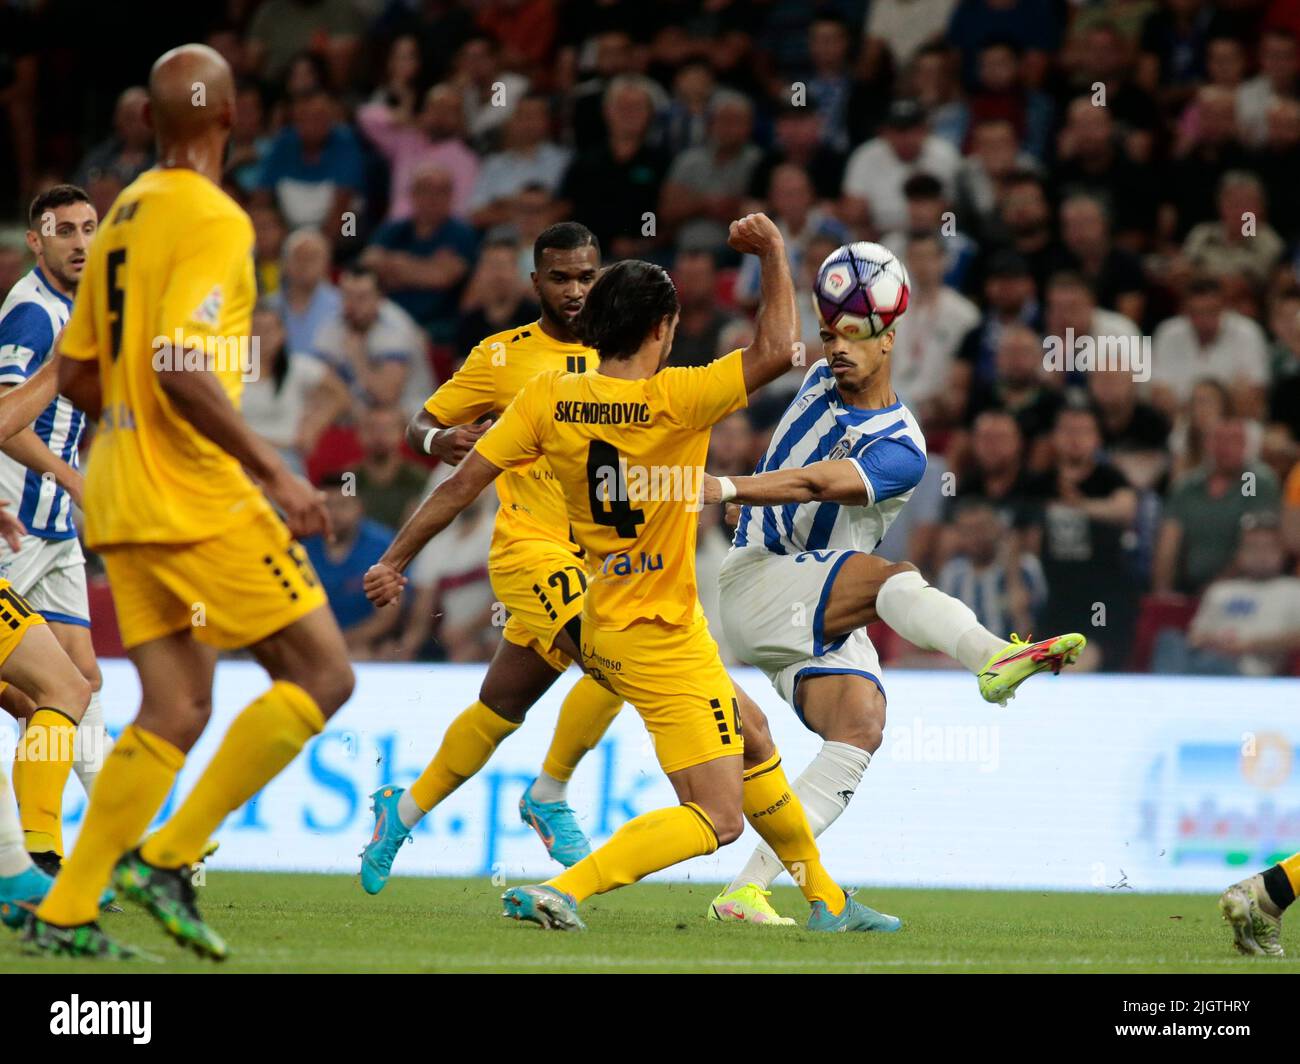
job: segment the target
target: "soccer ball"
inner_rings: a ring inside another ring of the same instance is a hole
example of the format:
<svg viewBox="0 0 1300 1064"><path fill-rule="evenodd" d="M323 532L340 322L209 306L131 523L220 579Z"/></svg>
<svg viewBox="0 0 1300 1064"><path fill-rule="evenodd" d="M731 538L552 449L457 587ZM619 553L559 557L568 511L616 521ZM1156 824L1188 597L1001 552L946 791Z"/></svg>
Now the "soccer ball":
<svg viewBox="0 0 1300 1064"><path fill-rule="evenodd" d="M841 247L829 255L821 265L814 285L813 300L819 319L826 328L852 341L859 341L877 337L889 329L907 309L910 291L910 282L906 269L894 254L882 245L869 242L857 242Z"/></svg>

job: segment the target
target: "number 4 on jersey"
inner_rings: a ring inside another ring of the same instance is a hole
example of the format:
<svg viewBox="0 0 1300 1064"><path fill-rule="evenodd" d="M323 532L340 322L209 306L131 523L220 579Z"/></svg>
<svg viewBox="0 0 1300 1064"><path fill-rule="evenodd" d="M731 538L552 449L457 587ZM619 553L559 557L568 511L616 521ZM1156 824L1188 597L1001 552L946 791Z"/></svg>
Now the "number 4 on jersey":
<svg viewBox="0 0 1300 1064"><path fill-rule="evenodd" d="M623 475L621 457L614 446L604 441L594 440L590 443L587 464L589 498L593 521L599 525L613 527L621 538L636 538L638 526L645 522L645 512L640 509L633 509L628 501L626 483Z"/></svg>

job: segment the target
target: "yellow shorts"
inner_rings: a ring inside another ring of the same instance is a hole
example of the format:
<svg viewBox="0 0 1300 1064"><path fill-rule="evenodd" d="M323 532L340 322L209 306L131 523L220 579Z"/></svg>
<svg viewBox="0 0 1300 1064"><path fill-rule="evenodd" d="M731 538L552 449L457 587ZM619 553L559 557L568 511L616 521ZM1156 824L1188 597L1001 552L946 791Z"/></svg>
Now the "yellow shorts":
<svg viewBox="0 0 1300 1064"><path fill-rule="evenodd" d="M654 741L657 758L666 774L743 751L743 736L735 690L703 615L688 626L675 626L652 620L640 621L622 630L596 630L585 624L582 635L583 666L589 674L603 682L637 709Z"/></svg>
<svg viewBox="0 0 1300 1064"><path fill-rule="evenodd" d="M493 592L509 613L502 638L515 645L532 649L558 671L563 672L571 662L570 658L553 645L558 634L574 617L581 615L587 583L584 562L561 544L532 539L511 541L503 554L490 560L489 571Z"/></svg>
<svg viewBox="0 0 1300 1064"><path fill-rule="evenodd" d="M248 647L279 631L328 602L318 578L305 553L276 515L266 510L215 538L187 544L125 544L101 549L124 647L129 648L190 628L196 640L223 650Z"/></svg>
<svg viewBox="0 0 1300 1064"><path fill-rule="evenodd" d="M15 591L8 580L0 578L0 665L2 665L19 645L29 629L37 625L44 625L47 621L24 598ZM5 682L0 681L0 693L9 685Z"/></svg>

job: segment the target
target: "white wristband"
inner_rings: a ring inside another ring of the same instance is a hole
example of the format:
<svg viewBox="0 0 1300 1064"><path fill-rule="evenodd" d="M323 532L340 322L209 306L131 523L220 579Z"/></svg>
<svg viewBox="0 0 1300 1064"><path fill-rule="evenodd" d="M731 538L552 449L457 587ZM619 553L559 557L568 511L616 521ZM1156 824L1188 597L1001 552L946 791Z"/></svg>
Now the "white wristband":
<svg viewBox="0 0 1300 1064"><path fill-rule="evenodd" d="M719 485L720 495L720 502L725 503L735 498L737 494L737 489L733 481L728 477L718 477L717 480Z"/></svg>
<svg viewBox="0 0 1300 1064"><path fill-rule="evenodd" d="M434 437L440 430L436 426L430 428L427 432L422 444L424 453L431 455L431 444Z"/></svg>

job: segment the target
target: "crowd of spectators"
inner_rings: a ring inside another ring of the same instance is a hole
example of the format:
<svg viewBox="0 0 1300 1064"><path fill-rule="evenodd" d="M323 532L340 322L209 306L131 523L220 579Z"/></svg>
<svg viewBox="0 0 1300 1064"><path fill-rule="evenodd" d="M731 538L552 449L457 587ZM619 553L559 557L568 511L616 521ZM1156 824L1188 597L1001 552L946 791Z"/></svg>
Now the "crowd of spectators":
<svg viewBox="0 0 1300 1064"><path fill-rule="evenodd" d="M821 346L809 293L820 260L846 240L880 240L907 262L913 288L892 355L895 388L921 419L929 444L929 471L880 551L912 562L997 630L1087 632L1091 667L1264 674L1300 671L1300 61L1300 0L393 0L227 0L186 10L154 0L132 4L135 49L99 55L111 5L0 3L0 194L16 221L34 190L69 177L88 188L100 213L153 159L141 82L154 55L186 38L220 49L239 76L238 113L225 184L255 222L262 374L244 398L249 421L330 494L339 541L308 545L358 658L479 660L491 653L501 621L484 569L492 499L468 512L416 562L406 616L372 614L359 578L442 470L417 460L403 445L403 424L483 335L535 319L531 242L551 221L577 219L596 233L605 259L648 257L671 270L683 304L673 361L698 365L747 342L758 295L757 268L726 248L727 222L752 208L769 211L786 235L810 361ZM749 473L805 368L798 366L715 430L709 468L719 474ZM713 507L703 512L699 570L706 609L732 515ZM0 293L25 270L20 244L0 248ZM933 661L880 632L886 662Z"/></svg>

